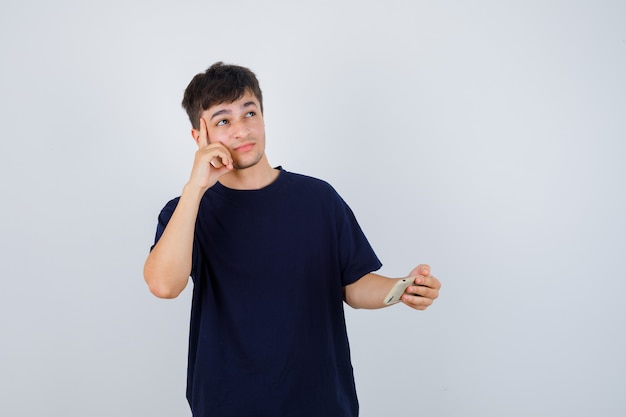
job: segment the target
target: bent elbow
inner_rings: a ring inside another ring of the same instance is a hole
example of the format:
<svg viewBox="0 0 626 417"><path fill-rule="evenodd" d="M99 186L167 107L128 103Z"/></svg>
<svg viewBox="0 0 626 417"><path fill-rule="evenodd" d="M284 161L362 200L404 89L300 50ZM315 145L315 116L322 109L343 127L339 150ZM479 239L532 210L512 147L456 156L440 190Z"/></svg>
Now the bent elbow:
<svg viewBox="0 0 626 417"><path fill-rule="evenodd" d="M162 277L155 276L151 274L144 270L144 278L146 282L151 293L155 296L159 298L166 299L172 299L177 297L184 289L186 285L186 281L181 281L183 285L174 285L166 279Z"/></svg>
<svg viewBox="0 0 626 417"><path fill-rule="evenodd" d="M350 307L353 309L361 309L366 308L354 300L349 300L351 299L344 298L344 302Z"/></svg>
<svg viewBox="0 0 626 417"><path fill-rule="evenodd" d="M343 301L349 306L354 309L360 309L361 307L356 301L353 296L352 291L348 290L345 286L344 288L343 293Z"/></svg>
<svg viewBox="0 0 626 417"><path fill-rule="evenodd" d="M183 290L177 290L164 286L152 285L148 284L149 289L152 294L157 297L163 299L172 299L177 297Z"/></svg>

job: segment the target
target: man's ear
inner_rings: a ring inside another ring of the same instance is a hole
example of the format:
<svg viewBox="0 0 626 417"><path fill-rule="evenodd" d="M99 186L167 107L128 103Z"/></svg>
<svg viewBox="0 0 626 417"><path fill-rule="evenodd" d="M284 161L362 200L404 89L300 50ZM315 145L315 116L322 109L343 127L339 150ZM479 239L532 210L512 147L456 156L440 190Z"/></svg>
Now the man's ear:
<svg viewBox="0 0 626 417"><path fill-rule="evenodd" d="M191 130L191 135L197 145L200 146L199 142L200 138L200 131L193 128Z"/></svg>

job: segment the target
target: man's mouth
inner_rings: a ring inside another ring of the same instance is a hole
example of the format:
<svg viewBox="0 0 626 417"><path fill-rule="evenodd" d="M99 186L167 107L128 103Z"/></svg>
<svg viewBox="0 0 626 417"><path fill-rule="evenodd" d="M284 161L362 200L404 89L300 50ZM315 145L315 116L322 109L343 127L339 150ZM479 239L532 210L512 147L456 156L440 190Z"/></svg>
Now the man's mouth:
<svg viewBox="0 0 626 417"><path fill-rule="evenodd" d="M248 142L241 144L234 148L235 151L240 152L244 152L248 151L254 147L255 146L255 142Z"/></svg>

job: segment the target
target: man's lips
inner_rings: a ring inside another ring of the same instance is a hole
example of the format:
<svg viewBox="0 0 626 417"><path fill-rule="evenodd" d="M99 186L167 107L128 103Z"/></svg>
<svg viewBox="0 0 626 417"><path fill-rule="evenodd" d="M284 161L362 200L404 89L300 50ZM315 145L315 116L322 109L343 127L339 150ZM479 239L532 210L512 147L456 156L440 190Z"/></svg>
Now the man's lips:
<svg viewBox="0 0 626 417"><path fill-rule="evenodd" d="M235 151L240 152L244 152L248 151L254 147L256 143L252 142L246 142L248 143L241 144L234 148Z"/></svg>

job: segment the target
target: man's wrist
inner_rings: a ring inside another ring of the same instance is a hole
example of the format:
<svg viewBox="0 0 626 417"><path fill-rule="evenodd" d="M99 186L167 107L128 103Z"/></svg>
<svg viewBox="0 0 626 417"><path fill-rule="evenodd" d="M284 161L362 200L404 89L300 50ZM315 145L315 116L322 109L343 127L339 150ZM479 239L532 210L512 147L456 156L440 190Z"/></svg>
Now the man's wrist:
<svg viewBox="0 0 626 417"><path fill-rule="evenodd" d="M200 200L208 188L203 188L196 185L190 182L189 182L184 185L181 195L181 198L188 198L196 200Z"/></svg>

